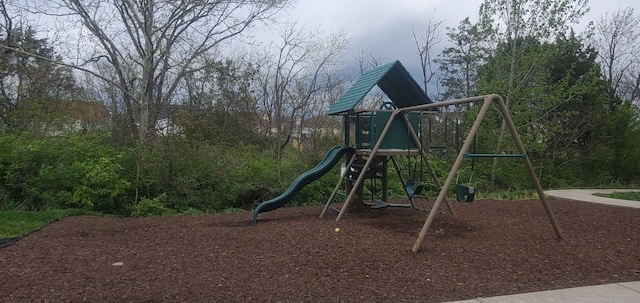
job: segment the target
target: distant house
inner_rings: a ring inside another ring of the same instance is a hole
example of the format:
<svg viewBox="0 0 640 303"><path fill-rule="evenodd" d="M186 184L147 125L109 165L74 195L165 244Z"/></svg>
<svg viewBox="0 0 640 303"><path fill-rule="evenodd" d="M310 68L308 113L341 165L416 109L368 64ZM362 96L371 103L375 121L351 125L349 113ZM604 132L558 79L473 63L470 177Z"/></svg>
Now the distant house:
<svg viewBox="0 0 640 303"><path fill-rule="evenodd" d="M105 127L110 123L111 114L103 102L75 101L55 100L48 103L50 112L53 120L45 126L47 131L53 135L60 135L66 132L73 131L84 131L98 129Z"/></svg>
<svg viewBox="0 0 640 303"><path fill-rule="evenodd" d="M340 135L341 131L341 122L334 117L329 116L325 115L318 116L312 117L306 120L301 124L299 120L296 126L298 129L297 133L299 137L303 138L307 138L316 135L316 136L331 135Z"/></svg>
<svg viewBox="0 0 640 303"><path fill-rule="evenodd" d="M331 135L340 135L342 131L341 122L335 117L322 115L312 117L303 121L299 118L297 118L291 127L291 141L294 147L298 147L310 138ZM277 133L277 128L271 124L267 113L263 113L260 119L256 119L254 130L258 132L273 136Z"/></svg>
<svg viewBox="0 0 640 303"><path fill-rule="evenodd" d="M305 146L305 142L312 141L316 138L327 136L336 136L340 135L342 130L341 126L341 122L334 117L330 116L322 115L310 118L302 122L298 120L292 135L292 143L294 148L302 148Z"/></svg>
<svg viewBox="0 0 640 303"><path fill-rule="evenodd" d="M171 106L165 109L160 111L157 118L155 126L155 135L163 137L171 135L175 135L179 134L182 130L179 126L174 123L174 119L173 114L181 108L175 104L175 106Z"/></svg>

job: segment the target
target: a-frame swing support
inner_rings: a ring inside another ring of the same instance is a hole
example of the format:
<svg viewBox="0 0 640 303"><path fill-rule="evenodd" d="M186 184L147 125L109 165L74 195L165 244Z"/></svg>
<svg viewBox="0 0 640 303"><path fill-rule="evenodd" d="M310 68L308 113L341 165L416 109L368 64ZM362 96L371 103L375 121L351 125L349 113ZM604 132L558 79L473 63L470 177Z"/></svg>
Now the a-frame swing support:
<svg viewBox="0 0 640 303"><path fill-rule="evenodd" d="M464 158L464 154L468 151L473 140L490 106L494 102L497 104L519 152L526 155L526 151L506 106L503 100L499 95L493 94L488 95L428 104L395 109L393 117L398 112L419 111L431 109L437 107L442 107L451 106L469 103L476 103L483 102L482 106L464 142L431 210L428 215L418 237L413 246L412 251L417 252L419 251L430 227L441 204L445 199L448 191L453 182L456 173L459 169ZM562 239L563 237L554 215L549 205L533 166L529 158L524 155L523 161L546 213L558 238ZM379 141L383 141L384 131Z"/></svg>

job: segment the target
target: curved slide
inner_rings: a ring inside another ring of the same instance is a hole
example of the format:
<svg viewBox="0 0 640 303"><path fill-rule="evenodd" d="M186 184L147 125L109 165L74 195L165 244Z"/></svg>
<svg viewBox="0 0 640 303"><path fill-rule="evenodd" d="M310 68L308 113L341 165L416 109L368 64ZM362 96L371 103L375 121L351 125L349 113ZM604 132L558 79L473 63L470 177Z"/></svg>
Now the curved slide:
<svg viewBox="0 0 640 303"><path fill-rule="evenodd" d="M265 212L274 210L283 206L292 200L303 187L318 179L328 172L347 152L354 151L354 148L349 146L335 146L328 152L322 161L310 170L305 172L296 178L291 184L286 191L279 196L273 199L265 201L258 205L254 211L253 220L253 224L256 225L258 213Z"/></svg>

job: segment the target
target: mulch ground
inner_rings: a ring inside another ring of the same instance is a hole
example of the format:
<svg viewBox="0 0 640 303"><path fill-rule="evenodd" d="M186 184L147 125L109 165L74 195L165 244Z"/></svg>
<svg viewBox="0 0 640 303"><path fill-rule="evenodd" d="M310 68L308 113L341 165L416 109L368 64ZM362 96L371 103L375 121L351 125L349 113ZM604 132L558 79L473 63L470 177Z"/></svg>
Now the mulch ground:
<svg viewBox="0 0 640 303"><path fill-rule="evenodd" d="M358 213L350 213L337 223L334 214L320 219L321 206L285 208L262 214L257 225L251 226L251 212L196 216L144 218L71 217L51 224L0 250L0 302L358 302L438 302L563 288L640 280L640 210L552 199L550 203L565 236L564 240L557 239L539 201L480 201L454 205L457 218L445 211L438 215L419 253L412 253L411 248L428 213L410 209L368 209Z"/></svg>

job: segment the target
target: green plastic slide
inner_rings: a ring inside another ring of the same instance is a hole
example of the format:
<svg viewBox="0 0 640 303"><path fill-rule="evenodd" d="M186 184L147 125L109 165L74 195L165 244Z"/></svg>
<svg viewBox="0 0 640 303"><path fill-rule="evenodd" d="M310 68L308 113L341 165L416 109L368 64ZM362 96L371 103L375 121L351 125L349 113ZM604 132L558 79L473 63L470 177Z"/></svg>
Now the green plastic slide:
<svg viewBox="0 0 640 303"><path fill-rule="evenodd" d="M256 225L258 213L271 211L281 207L290 202L304 186L318 179L331 170L332 167L335 166L346 153L350 151L354 151L354 148L347 146L335 146L328 152L322 161L309 171L305 172L296 178L287 189L287 190L277 197L273 199L265 201L258 205L254 211L253 220L253 224Z"/></svg>

